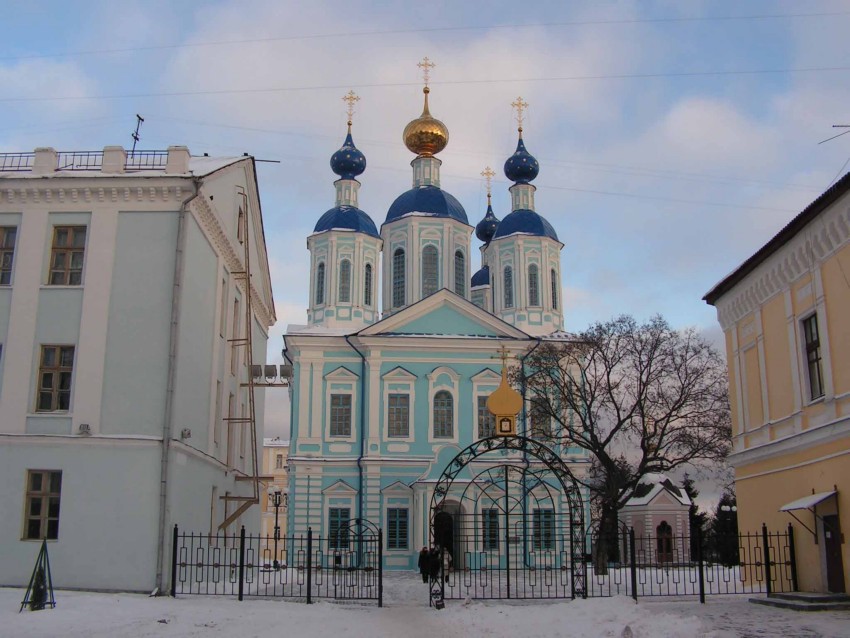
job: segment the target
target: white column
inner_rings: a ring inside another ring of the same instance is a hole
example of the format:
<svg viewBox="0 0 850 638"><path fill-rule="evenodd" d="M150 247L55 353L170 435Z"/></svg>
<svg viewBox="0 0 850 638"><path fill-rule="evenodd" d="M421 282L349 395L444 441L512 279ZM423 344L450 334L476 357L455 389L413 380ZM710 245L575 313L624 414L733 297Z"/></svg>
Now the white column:
<svg viewBox="0 0 850 638"><path fill-rule="evenodd" d="M80 423L88 423L93 434L100 431L100 421L111 286L118 221L118 212L114 208L95 212L91 218L85 258L84 289L78 346L76 351L74 376L73 427L75 432Z"/></svg>
<svg viewBox="0 0 850 638"><path fill-rule="evenodd" d="M44 253L48 240L48 223L49 215L47 206L28 206L25 215L21 215L21 224L17 233L11 311L3 355L5 359L2 389L0 396L0 431L11 433L24 433L26 429L26 415L34 410L34 397L30 387L37 377L32 368L38 365L36 348L34 343L40 288L44 281Z"/></svg>

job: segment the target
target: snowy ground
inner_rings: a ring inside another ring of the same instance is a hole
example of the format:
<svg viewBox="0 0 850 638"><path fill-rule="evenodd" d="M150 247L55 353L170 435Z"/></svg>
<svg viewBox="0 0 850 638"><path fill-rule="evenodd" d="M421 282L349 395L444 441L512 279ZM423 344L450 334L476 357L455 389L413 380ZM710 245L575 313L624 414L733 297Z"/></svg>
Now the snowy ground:
<svg viewBox="0 0 850 638"><path fill-rule="evenodd" d="M285 636L349 638L397 637L402 638L473 638L479 636L521 638L567 636L620 638L628 625L634 638L726 638L739 637L850 638L850 612L800 613L749 604L746 596L712 597L705 606L693 601L658 599L634 603L630 598L618 597L551 603L470 602L450 601L442 612L427 607L427 589L415 575L390 574L385 579L385 607L324 602L311 605L274 599L247 599L241 603L233 597L194 596L175 599L128 594L109 594L56 591L57 609L17 614L24 590L0 587L0 634L3 638L60 636L74 638L229 636Z"/></svg>

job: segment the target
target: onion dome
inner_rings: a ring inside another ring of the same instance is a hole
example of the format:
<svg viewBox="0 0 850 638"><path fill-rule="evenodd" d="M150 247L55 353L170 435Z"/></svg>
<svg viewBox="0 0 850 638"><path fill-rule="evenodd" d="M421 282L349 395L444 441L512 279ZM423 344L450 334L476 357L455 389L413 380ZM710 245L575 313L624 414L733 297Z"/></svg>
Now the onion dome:
<svg viewBox="0 0 850 638"><path fill-rule="evenodd" d="M349 121L348 133L341 148L333 154L330 160L330 164L332 171L342 179L356 179L356 177L363 173L366 167L366 159L362 152L355 147L352 137L351 130L351 122Z"/></svg>
<svg viewBox="0 0 850 638"><path fill-rule="evenodd" d="M489 266L485 265L474 274L471 279L471 285L473 288L481 286L490 285L490 279Z"/></svg>
<svg viewBox="0 0 850 638"><path fill-rule="evenodd" d="M516 234L546 237L559 241L557 234L553 226L544 218L532 210L524 209L520 209L512 212L505 217L499 224L493 238L496 239Z"/></svg>
<svg viewBox="0 0 850 638"><path fill-rule="evenodd" d="M491 413L498 416L516 416L522 408L523 402L522 396L510 384L507 379L507 371L503 364L500 384L494 392L489 395L486 402L486 406Z"/></svg>
<svg viewBox="0 0 850 638"><path fill-rule="evenodd" d="M449 135L447 127L439 120L432 117L429 111L428 96L430 89L426 86L423 90L425 95L424 108L421 116L407 124L403 132L403 140L407 148L420 157L430 157L442 151L448 143Z"/></svg>
<svg viewBox="0 0 850 638"><path fill-rule="evenodd" d="M374 223L370 217L362 210L353 206L345 205L340 205L329 210L322 215L316 224L314 229L314 233L319 233L334 230L352 231L364 233L374 237L379 238L380 236Z"/></svg>
<svg viewBox="0 0 850 638"><path fill-rule="evenodd" d="M389 208L385 222L386 224L411 214L455 219L465 224L469 223L464 209L457 199L448 193L435 186L421 186L412 189L400 195Z"/></svg>
<svg viewBox="0 0 850 638"><path fill-rule="evenodd" d="M490 196L488 194L488 207L484 218L476 225L475 232L477 238L486 244L490 242L494 235L499 224L499 220L495 217L489 200Z"/></svg>
<svg viewBox="0 0 850 638"><path fill-rule="evenodd" d="M519 132L519 139L515 153L506 160L504 167L504 172L507 178L512 181L519 184L527 184L534 180L538 174L539 170L539 166L537 160L527 151L522 138L522 130L520 127Z"/></svg>

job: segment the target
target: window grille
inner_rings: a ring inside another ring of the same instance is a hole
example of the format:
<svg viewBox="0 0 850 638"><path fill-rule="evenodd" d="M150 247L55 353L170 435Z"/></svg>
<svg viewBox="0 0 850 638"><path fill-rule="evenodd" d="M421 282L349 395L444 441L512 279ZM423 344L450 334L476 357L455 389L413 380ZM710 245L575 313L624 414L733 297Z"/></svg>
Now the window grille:
<svg viewBox="0 0 850 638"><path fill-rule="evenodd" d="M462 251L459 250L455 252L454 261L455 292L461 296L465 296L466 286L466 279L465 258Z"/></svg>
<svg viewBox="0 0 850 638"><path fill-rule="evenodd" d="M494 550L498 551L499 547L499 523L498 510L494 508L482 509L482 546L485 551L490 550Z"/></svg>
<svg viewBox="0 0 850 638"><path fill-rule="evenodd" d="M350 512L350 508L329 508L329 549L343 550L349 548L349 534Z"/></svg>
<svg viewBox="0 0 850 638"><path fill-rule="evenodd" d="M324 304L325 282L325 264L322 262L317 265L316 277L315 300L316 305L320 305Z"/></svg>
<svg viewBox="0 0 850 638"><path fill-rule="evenodd" d="M17 231L17 227L0 227L0 285L10 285L11 281L15 244Z"/></svg>
<svg viewBox="0 0 850 638"><path fill-rule="evenodd" d="M451 438L453 435L453 397L448 391L442 390L434 395L433 404L434 438Z"/></svg>
<svg viewBox="0 0 850 638"><path fill-rule="evenodd" d="M389 437L405 437L409 436L409 394L390 394L388 397L388 433Z"/></svg>
<svg viewBox="0 0 850 638"><path fill-rule="evenodd" d="M393 255L392 293L392 307L397 308L402 307L405 303L406 290L405 289L406 280L405 267L405 253L403 249L397 249Z"/></svg>
<svg viewBox="0 0 850 638"><path fill-rule="evenodd" d="M513 275L511 266L506 266L504 270L504 308L513 308L514 304L513 291Z"/></svg>
<svg viewBox="0 0 850 638"><path fill-rule="evenodd" d="M345 436L347 437L351 435L351 412L352 398L350 394L331 394L331 400L330 423L330 436Z"/></svg>
<svg viewBox="0 0 850 638"><path fill-rule="evenodd" d="M428 296L434 293L438 290L438 252L435 247L429 245L424 248L422 252L422 297Z"/></svg>
<svg viewBox="0 0 850 638"><path fill-rule="evenodd" d="M27 485L24 538L28 540L58 540L62 471L28 470Z"/></svg>
<svg viewBox="0 0 850 638"><path fill-rule="evenodd" d="M551 288L552 306L553 310L558 310L558 303L559 305L558 296L558 284L557 275L555 269L552 269L550 273L551 279Z"/></svg>
<svg viewBox="0 0 850 638"><path fill-rule="evenodd" d="M387 538L387 548L390 550L404 550L408 549L408 508L389 508L387 511L388 533Z"/></svg>
<svg viewBox="0 0 850 638"><path fill-rule="evenodd" d="M479 439L494 436L495 430L495 417L486 406L488 396L478 396L477 401L478 431Z"/></svg>
<svg viewBox="0 0 850 638"><path fill-rule="evenodd" d="M817 321L817 315L815 313L803 321L806 354L807 360L810 395L812 401L824 395L822 367L822 360L820 348L819 331Z"/></svg>
<svg viewBox="0 0 850 638"><path fill-rule="evenodd" d="M554 549L555 531L554 509L535 509L533 513L533 546L535 550L550 550Z"/></svg>
<svg viewBox="0 0 850 638"><path fill-rule="evenodd" d="M54 230L48 285L82 285L82 274L87 230L85 226L56 226Z"/></svg>
<svg viewBox="0 0 850 638"><path fill-rule="evenodd" d="M539 283L538 265L533 264L529 266L528 275L529 299L529 306L540 306Z"/></svg>
<svg viewBox="0 0 850 638"><path fill-rule="evenodd" d="M39 384L37 406L37 411L41 412L60 411L67 411L70 407L71 386L75 347L47 345L41 347L41 359L39 371Z"/></svg>
<svg viewBox="0 0 850 638"><path fill-rule="evenodd" d="M351 296L351 262L345 259L340 262L339 281L339 302L344 303L350 302Z"/></svg>
<svg viewBox="0 0 850 638"><path fill-rule="evenodd" d="M364 305L368 307L372 305L372 264L367 264L365 268L364 289Z"/></svg>

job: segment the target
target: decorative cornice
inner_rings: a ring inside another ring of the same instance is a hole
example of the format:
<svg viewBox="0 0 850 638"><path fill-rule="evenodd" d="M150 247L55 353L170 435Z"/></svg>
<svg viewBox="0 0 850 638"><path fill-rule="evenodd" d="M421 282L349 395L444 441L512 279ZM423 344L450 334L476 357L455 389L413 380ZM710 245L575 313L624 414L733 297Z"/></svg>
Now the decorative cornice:
<svg viewBox="0 0 850 638"><path fill-rule="evenodd" d="M219 222L219 218L207 197L201 194L190 202L189 208L194 214L204 232L216 247L231 273L244 271L243 260ZM274 323L271 313L264 298L251 281L250 288L253 309L265 327L271 327ZM237 279L237 285L244 288L244 280Z"/></svg>
<svg viewBox="0 0 850 638"><path fill-rule="evenodd" d="M182 185L167 184L136 186L84 186L60 186L53 182L17 187L4 186L0 182L0 203L21 205L45 203L49 204L80 203L131 202L182 202L189 190Z"/></svg>
<svg viewBox="0 0 850 638"><path fill-rule="evenodd" d="M729 291L716 301L718 321L725 332L743 318L760 307L773 296L785 290L800 277L810 272L827 258L850 241L850 207L844 205L828 208Z"/></svg>

